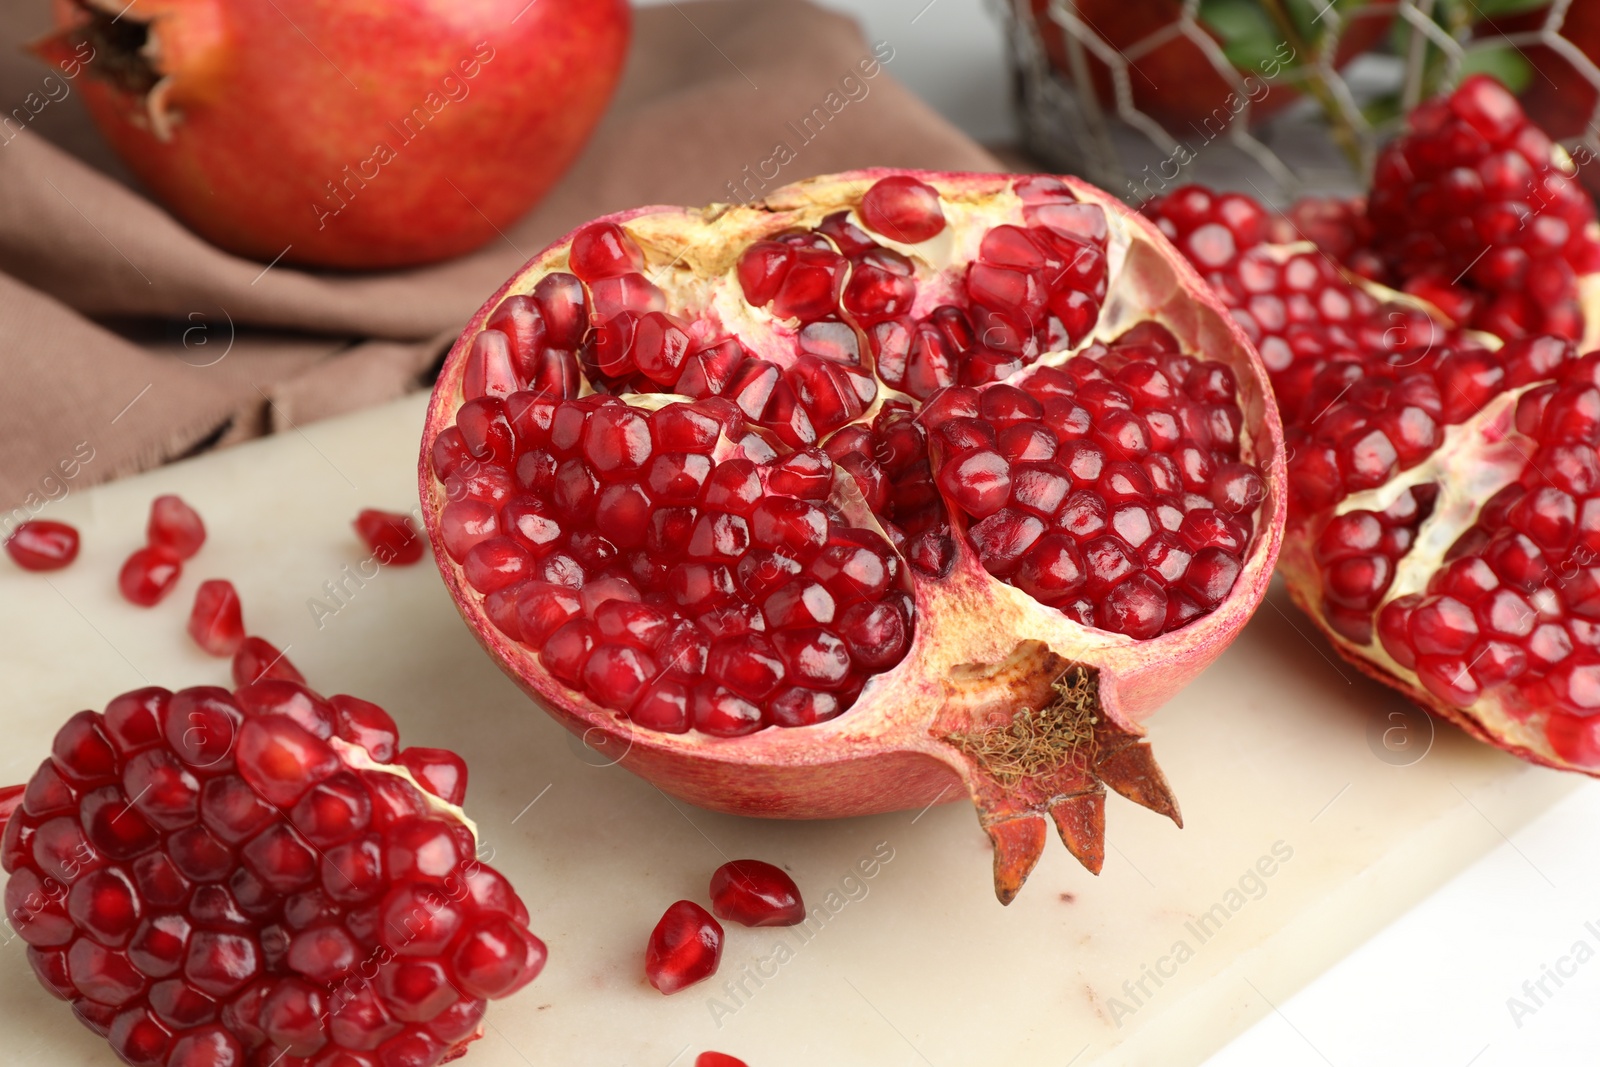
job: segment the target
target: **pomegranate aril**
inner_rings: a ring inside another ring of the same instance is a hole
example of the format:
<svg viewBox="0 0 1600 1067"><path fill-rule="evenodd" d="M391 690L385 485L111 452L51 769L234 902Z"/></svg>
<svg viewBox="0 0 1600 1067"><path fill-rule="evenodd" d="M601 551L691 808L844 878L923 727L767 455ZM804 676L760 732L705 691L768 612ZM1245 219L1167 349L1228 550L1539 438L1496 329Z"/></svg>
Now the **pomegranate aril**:
<svg viewBox="0 0 1600 1067"><path fill-rule="evenodd" d="M915 244L931 239L945 229L946 223L937 189L909 176L891 176L879 180L863 195L860 207L862 220L870 230L902 243Z"/></svg>
<svg viewBox="0 0 1600 1067"><path fill-rule="evenodd" d="M179 557L169 548L151 545L134 551L124 563L118 577L119 588L125 599L136 605L150 607L162 600L173 589L181 575L182 565Z"/></svg>
<svg viewBox="0 0 1600 1067"><path fill-rule="evenodd" d="M204 651L215 656L232 656L246 640L240 598L230 581L213 579L203 582L198 589L188 624L188 633Z"/></svg>
<svg viewBox="0 0 1600 1067"><path fill-rule="evenodd" d="M645 973L650 984L663 994L670 995L711 976L719 966L722 950L723 930L720 924L700 906L690 901L680 900L669 907L650 934L645 955Z"/></svg>
<svg viewBox="0 0 1600 1067"><path fill-rule="evenodd" d="M234 655L232 666L232 674L235 685L240 686L263 680L279 680L304 685L305 679L283 653L261 637L246 637Z"/></svg>
<svg viewBox="0 0 1600 1067"><path fill-rule="evenodd" d="M718 918L752 927L795 925L804 920L806 913L799 889L792 878L780 868L759 860L737 860L724 864L713 873L710 884L712 910Z"/></svg>
<svg viewBox="0 0 1600 1067"><path fill-rule="evenodd" d="M30 520L17 525L5 542L6 551L18 566L31 571L50 571L64 568L74 561L78 555L80 542L78 531L68 524L49 520Z"/></svg>
<svg viewBox="0 0 1600 1067"><path fill-rule="evenodd" d="M353 524L358 534L380 564L409 565L418 562L423 556L424 542L412 524L410 515L367 509L360 512Z"/></svg>
<svg viewBox="0 0 1600 1067"><path fill-rule="evenodd" d="M188 559L198 552L206 537L206 531L200 516L180 498L174 495L162 495L153 501L147 528L147 543L150 547L165 549L178 559Z"/></svg>

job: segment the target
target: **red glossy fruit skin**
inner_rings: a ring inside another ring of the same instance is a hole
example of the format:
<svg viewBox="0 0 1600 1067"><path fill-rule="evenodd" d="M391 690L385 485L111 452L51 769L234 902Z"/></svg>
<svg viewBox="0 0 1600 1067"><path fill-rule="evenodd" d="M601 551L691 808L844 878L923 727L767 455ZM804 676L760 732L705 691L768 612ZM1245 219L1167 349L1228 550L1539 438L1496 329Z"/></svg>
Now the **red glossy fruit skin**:
<svg viewBox="0 0 1600 1067"><path fill-rule="evenodd" d="M525 0L416 0L403 4L339 4L316 0L249 3L232 0L145 0L125 18L150 22L167 76L164 107L181 116L164 141L153 131L145 101L96 77L94 61L75 82L93 118L119 155L163 204L200 235L229 251L257 259L354 269L387 268L431 262L465 253L489 241L536 203L568 167L596 124L616 84L630 33L630 10L624 0L577 0L529 5ZM109 0L54 0L57 27L73 27L86 21L85 3L111 19L126 6ZM58 65L73 56L74 43L51 38L35 47Z"/></svg>
<svg viewBox="0 0 1600 1067"><path fill-rule="evenodd" d="M763 732L745 737L713 739L638 730L525 660L525 653L503 639L481 607L480 598L445 553L435 553L443 579L475 638L525 692L576 736L645 779L700 807L741 815L795 819L837 818L910 809L959 798L965 787L959 775L918 738L873 738L856 747L839 741L850 729L849 714L815 728ZM1158 666L1133 670L1118 699L1138 718L1165 703L1215 659L1257 606L1280 543L1286 497L1275 490L1264 506L1260 533L1252 542L1248 563L1262 580L1249 588L1243 579L1221 608L1183 630L1141 646L1142 658ZM471 342L521 279L515 275L480 308L447 358L431 402L418 463L418 486L430 541L441 545L441 491L431 463L434 438L454 423ZM1174 253L1170 265L1177 283L1228 338L1216 343L1241 345L1255 357L1246 337L1186 261ZM1265 392L1243 398L1260 414L1259 446L1273 465L1281 461L1281 431L1275 401ZM924 182L1010 184L992 175L912 171ZM833 175L829 179L865 188L897 170L877 169ZM1108 195L1069 177L1065 182L1079 195L1112 211L1121 209ZM595 221L623 223L640 216L679 208L638 208ZM1164 239L1149 221L1129 212L1126 221L1152 238ZM573 240L570 232L534 258L524 270Z"/></svg>
<svg viewBox="0 0 1600 1067"><path fill-rule="evenodd" d="M1176 35L1130 61L1129 84L1135 106L1181 137L1208 140L1219 135L1245 101L1234 86L1220 74L1202 49L1186 36ZM1075 12L1100 40L1125 53L1160 30L1177 22L1185 5L1179 0L1075 0ZM1381 43L1394 19L1393 12L1380 10L1345 24L1333 66L1340 67ZM1251 123L1263 121L1298 100L1301 94L1291 85L1277 80L1265 95L1260 95L1261 70L1241 70L1239 75L1256 79L1246 87L1256 94L1250 113ZM1066 33L1047 16L1051 0L1030 0L1053 68L1071 78ZM1088 65L1100 104L1109 109L1117 107L1111 70L1087 49ZM1284 46L1278 59L1286 64L1294 54Z"/></svg>
<svg viewBox="0 0 1600 1067"><path fill-rule="evenodd" d="M5 549L18 566L30 571L51 571L66 567L76 559L80 546L79 532L68 524L46 520L33 520L18 525L5 543Z"/></svg>

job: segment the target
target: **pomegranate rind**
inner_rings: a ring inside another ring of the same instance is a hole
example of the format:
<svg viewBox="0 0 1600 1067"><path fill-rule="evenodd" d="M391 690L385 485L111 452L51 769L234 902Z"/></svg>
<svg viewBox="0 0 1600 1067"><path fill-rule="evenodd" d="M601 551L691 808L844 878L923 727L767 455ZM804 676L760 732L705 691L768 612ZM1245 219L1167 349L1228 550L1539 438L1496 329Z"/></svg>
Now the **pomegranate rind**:
<svg viewBox="0 0 1600 1067"><path fill-rule="evenodd" d="M871 680L853 707L830 722L724 738L643 730L551 677L534 651L500 633L456 562L437 552L441 576L470 630L496 663L560 723L598 752L674 795L714 811L773 818L834 818L916 808L957 798L965 784L996 843L996 892L1008 902L1039 855L1047 811L1085 865L1098 870L1099 819L1080 819L1067 808L1092 807L1104 784L1177 820L1177 807L1152 761L1142 755L1143 720L1214 660L1243 627L1265 595L1281 542L1286 509L1284 439L1266 371L1244 333L1205 283L1152 224L1109 195L1074 178L1063 179L1080 201L1101 206L1113 232L1112 279L1095 338L1113 338L1137 321L1159 321L1190 351L1224 363L1236 374L1243 425L1240 458L1260 468L1267 490L1253 517L1254 533L1233 588L1212 612L1154 639L1140 640L1079 624L987 574L960 537L955 565L946 579L916 583L916 637L900 664ZM701 211L660 205L621 212L597 221L624 224L654 268L687 270L702 278L730 274L742 249L764 237L815 224L832 212L854 207L872 182L907 172L939 190L948 215L982 217L987 227L1006 221L997 205L1015 199L1010 175L865 170L801 181L748 206L714 205ZM954 739L1006 723L1022 709L1045 707L1064 672L1079 664L1092 668L1104 751L1118 756L1101 776L1077 754L1047 775L999 778ZM422 511L430 539L439 544L445 491L433 474L431 442L456 420L471 343L506 297L530 293L541 276L566 267L570 233L534 257L480 308L446 358L427 413L418 472ZM923 625L938 616L956 617L961 625ZM926 243L954 241L955 224Z"/></svg>

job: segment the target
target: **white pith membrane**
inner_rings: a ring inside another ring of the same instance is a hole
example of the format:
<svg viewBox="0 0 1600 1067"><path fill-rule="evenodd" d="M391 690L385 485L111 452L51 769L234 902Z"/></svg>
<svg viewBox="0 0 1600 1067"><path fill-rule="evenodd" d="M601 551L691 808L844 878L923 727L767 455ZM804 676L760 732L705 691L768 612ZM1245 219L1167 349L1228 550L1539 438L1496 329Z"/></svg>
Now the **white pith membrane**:
<svg viewBox="0 0 1600 1067"><path fill-rule="evenodd" d="M550 676L536 651L499 633L459 565L442 552L435 554L463 616L496 660L570 729L669 791L713 809L778 817L827 817L899 809L951 798L953 779L922 756L960 774L996 847L996 894L1009 902L1038 858L1051 817L1072 852L1096 872L1102 859L1104 784L1177 821L1177 805L1143 743L1141 721L1217 655L1248 618L1264 593L1278 545L1285 496L1276 413L1258 361L1232 321L1154 229L1097 189L1071 182L1079 201L1101 206L1108 225L1107 296L1092 332L1073 348L1046 352L1005 382L1024 388L1037 367L1061 367L1089 345L1113 341L1139 322L1157 322L1176 336L1184 353L1225 363L1237 377L1243 426L1238 459L1260 469L1267 493L1251 516L1251 537L1232 589L1213 611L1146 641L1082 625L987 572L961 533L961 515L951 508L956 560L945 578L910 580L915 606L912 644L899 664L871 678L853 705L829 721L726 738L642 729ZM828 215L850 209L850 222L915 263L916 300L907 317L918 321L943 304L967 307L962 278L985 233L1002 224L1027 225L1011 176L915 174L939 191L947 227L921 244L900 243L870 229L854 209L867 188L891 172L866 172L801 182L750 206L717 205L703 211L656 209L613 217L645 252L645 275L666 294L666 313L713 326L704 336L736 336L750 355L787 367L795 358L797 326L746 302L735 271L741 255L756 241L817 227ZM531 294L543 276L570 268L565 240L538 257L488 302L451 352L434 393L419 474L426 520L437 544L444 491L430 468L429 447L461 407L464 357L494 311L508 296ZM831 501L851 523L882 533L849 471L836 466ZM688 396L623 393L625 403L650 411ZM878 396L850 426L868 423L889 399L910 400L879 381ZM871 352L858 329L864 371L873 373ZM715 453L720 459L740 447L724 435ZM792 450L758 429L780 455Z"/></svg>

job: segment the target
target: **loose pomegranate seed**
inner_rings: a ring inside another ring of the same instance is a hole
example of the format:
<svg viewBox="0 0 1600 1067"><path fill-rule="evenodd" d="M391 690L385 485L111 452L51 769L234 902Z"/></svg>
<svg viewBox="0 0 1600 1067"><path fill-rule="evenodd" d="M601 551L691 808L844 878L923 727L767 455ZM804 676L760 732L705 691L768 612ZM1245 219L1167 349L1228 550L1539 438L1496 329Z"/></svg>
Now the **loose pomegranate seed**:
<svg viewBox="0 0 1600 1067"><path fill-rule="evenodd" d="M264 639L252 636L244 638L234 655L232 666L232 676L236 687L264 680L279 680L303 685L305 680L284 654Z"/></svg>
<svg viewBox="0 0 1600 1067"><path fill-rule="evenodd" d="M155 605L171 591L181 575L182 565L179 557L170 549L158 545L135 550L126 560L119 574L119 587L124 597L133 604L147 607Z"/></svg>
<svg viewBox="0 0 1600 1067"><path fill-rule="evenodd" d="M708 1051L698 1055L695 1062L695 1067L747 1067L744 1061L730 1055L713 1051Z"/></svg>
<svg viewBox="0 0 1600 1067"><path fill-rule="evenodd" d="M197 644L208 653L215 656L230 656L238 652L245 639L240 598L232 584L225 580L207 580L198 588L188 624L188 631Z"/></svg>
<svg viewBox="0 0 1600 1067"><path fill-rule="evenodd" d="M0 792L0 860L9 874L7 910L41 982L130 1063L178 1067L284 1062L350 1067L437 1063L459 1056L480 1033L485 1002L512 994L539 974L546 947L527 930L528 912L504 877L478 861L466 823L429 807L396 765L392 722L380 708L345 696L328 701L296 684L269 680L236 691L146 689L118 697L102 715L86 711L70 720L27 789ZM414 748L404 767L434 779L437 767L464 769L452 754ZM359 745L365 759L345 758Z"/></svg>
<svg viewBox="0 0 1600 1067"><path fill-rule="evenodd" d="M790 926L803 921L806 913L798 888L792 878L778 867L758 860L738 860L724 864L713 873L710 886L713 911L718 918L748 926Z"/></svg>
<svg viewBox="0 0 1600 1067"><path fill-rule="evenodd" d="M48 571L64 568L76 559L80 544L78 531L68 524L47 520L31 520L18 525L5 543L6 551L21 568L34 571Z"/></svg>
<svg viewBox="0 0 1600 1067"><path fill-rule="evenodd" d="M205 527L199 515L180 498L174 495L164 495L154 499L147 528L147 541L150 546L164 548L180 559L188 559L198 552L206 537Z"/></svg>
<svg viewBox="0 0 1600 1067"><path fill-rule="evenodd" d="M645 972L650 984L663 994L670 995L712 976L719 965L722 951L723 930L720 924L700 906L690 901L680 899L668 908L651 933L646 949Z"/></svg>
<svg viewBox="0 0 1600 1067"><path fill-rule="evenodd" d="M405 566L418 562L423 557L424 541L413 526L409 515L368 509L360 512L353 524L358 533L380 564Z"/></svg>

